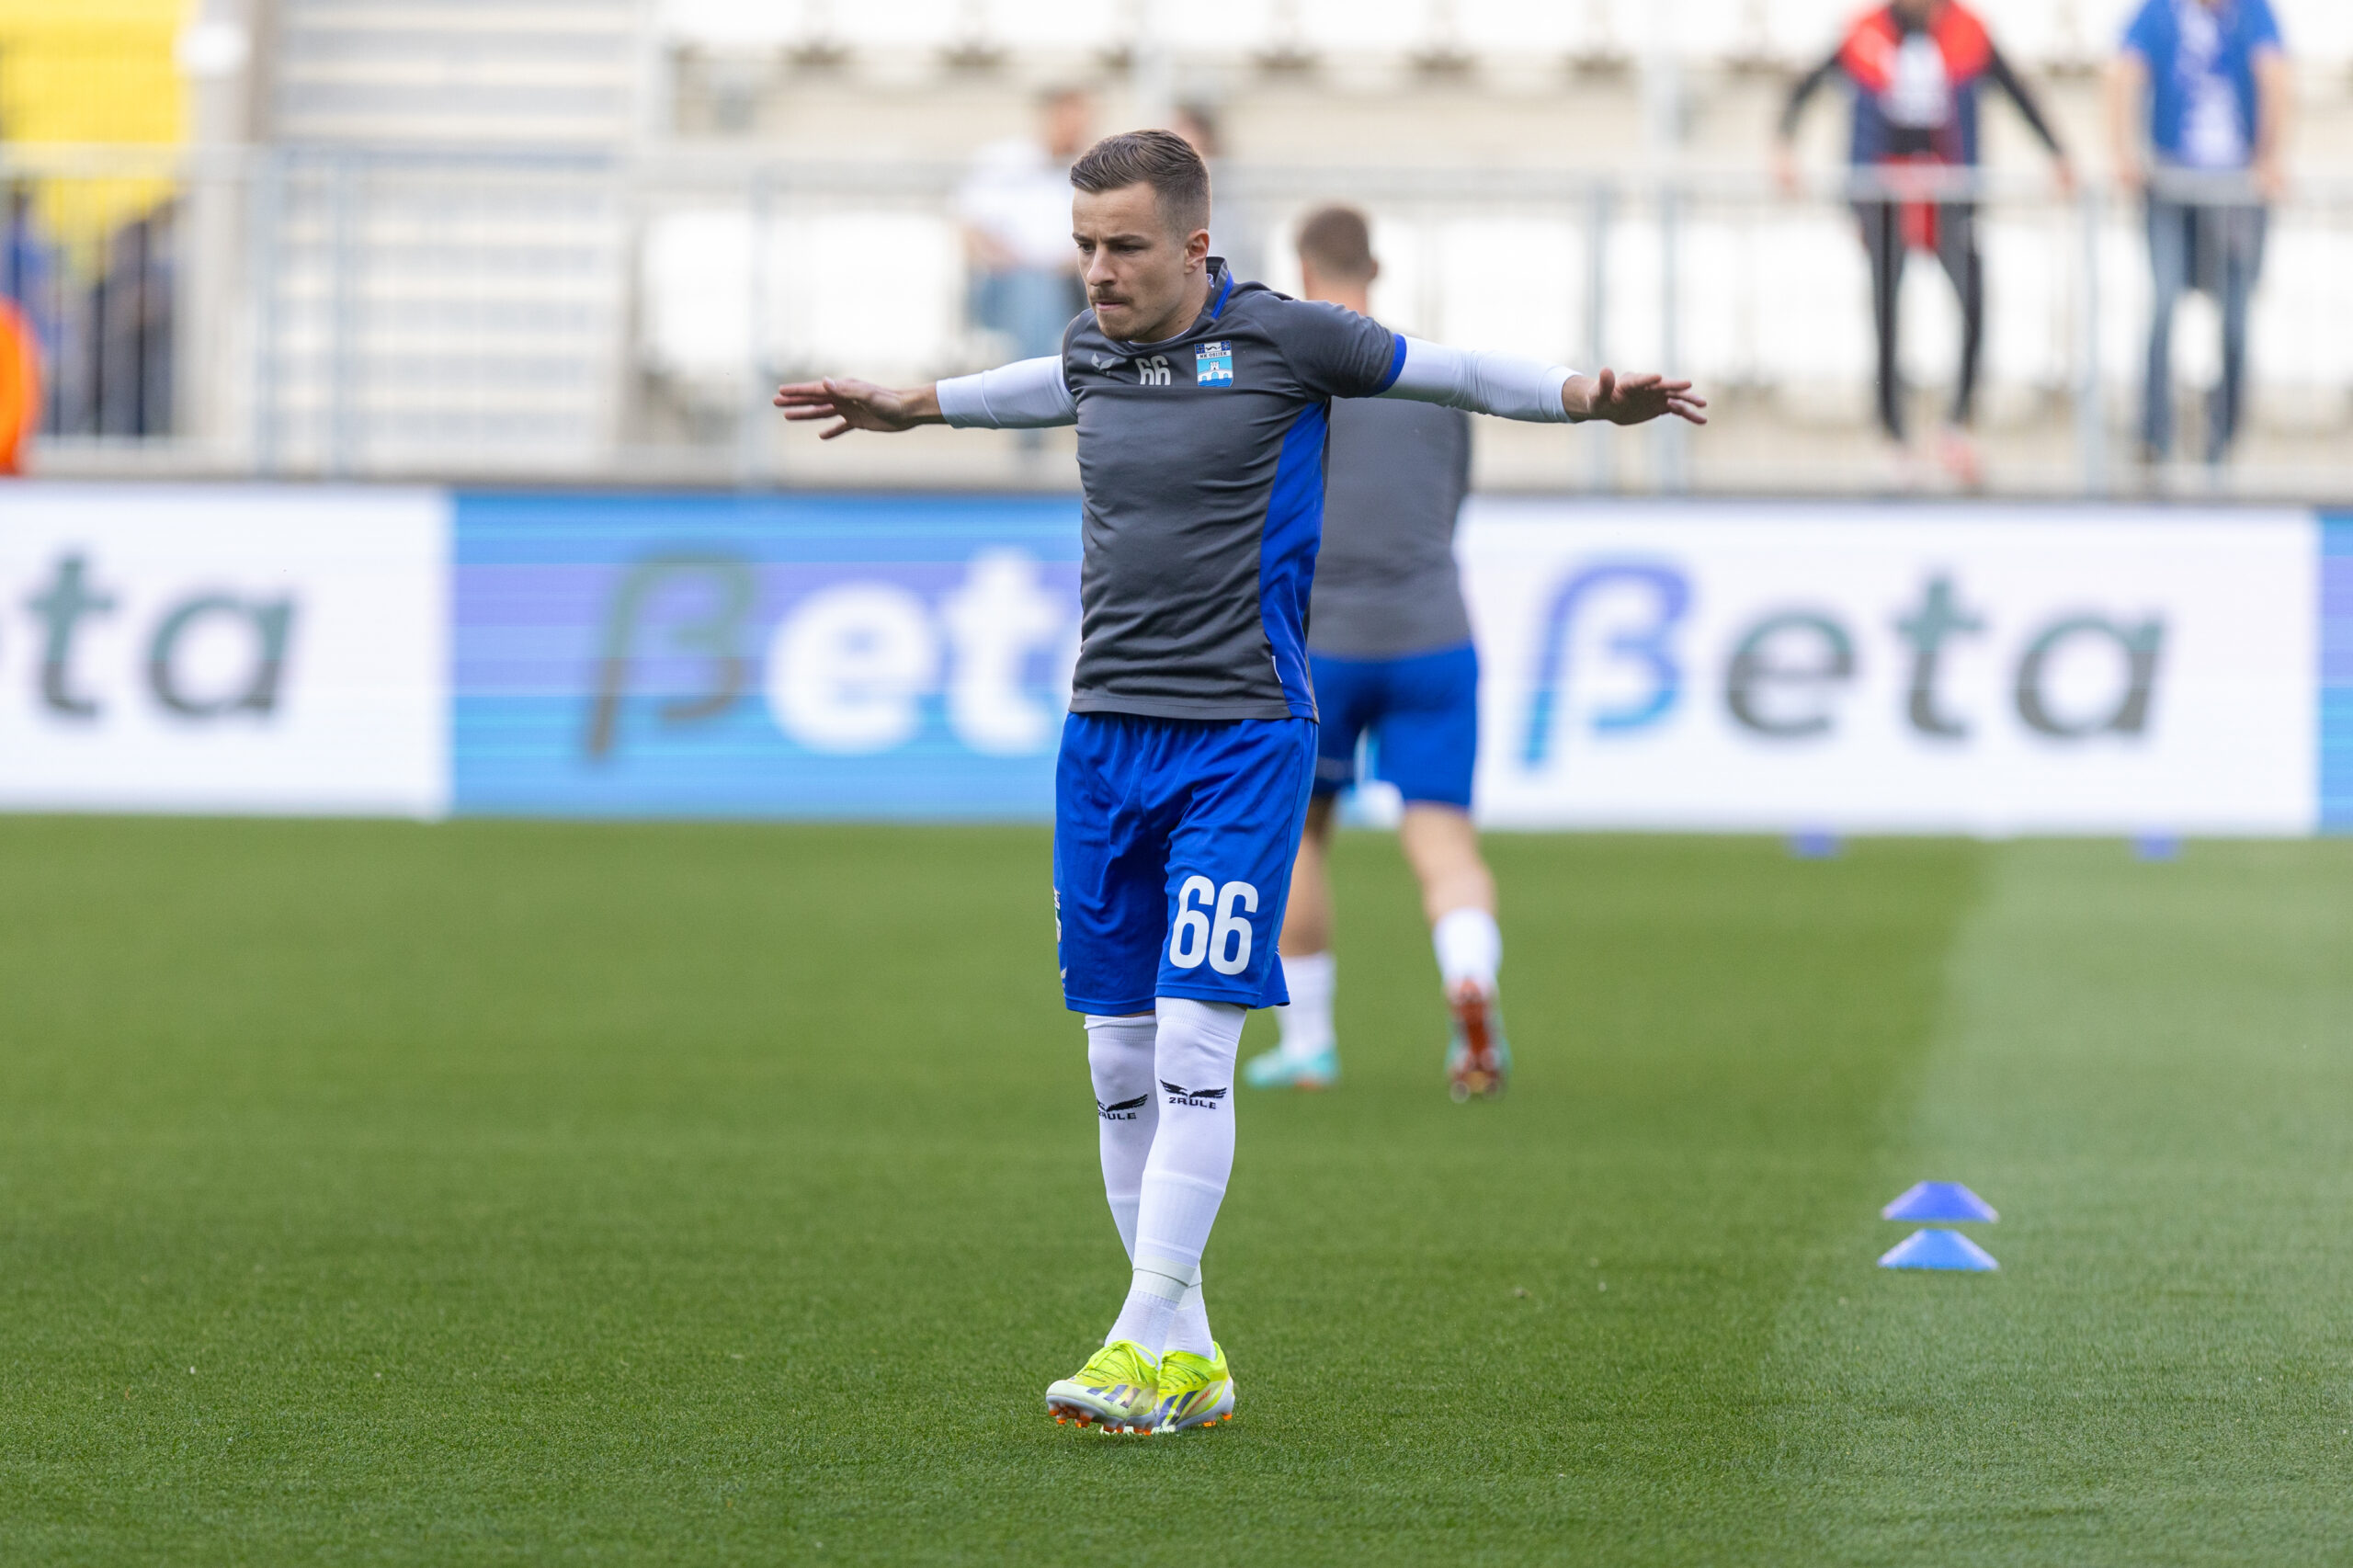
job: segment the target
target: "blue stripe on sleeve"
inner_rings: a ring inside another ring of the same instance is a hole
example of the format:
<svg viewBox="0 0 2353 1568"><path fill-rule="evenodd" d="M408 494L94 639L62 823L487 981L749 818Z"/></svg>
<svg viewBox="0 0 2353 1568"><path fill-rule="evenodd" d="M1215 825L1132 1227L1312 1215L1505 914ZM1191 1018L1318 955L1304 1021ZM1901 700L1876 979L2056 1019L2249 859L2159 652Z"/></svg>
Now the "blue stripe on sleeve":
<svg viewBox="0 0 2353 1568"><path fill-rule="evenodd" d="M1390 367L1385 376L1376 388L1373 395L1380 395L1393 386L1401 374L1407 355L1407 342L1404 335L1397 333Z"/></svg>

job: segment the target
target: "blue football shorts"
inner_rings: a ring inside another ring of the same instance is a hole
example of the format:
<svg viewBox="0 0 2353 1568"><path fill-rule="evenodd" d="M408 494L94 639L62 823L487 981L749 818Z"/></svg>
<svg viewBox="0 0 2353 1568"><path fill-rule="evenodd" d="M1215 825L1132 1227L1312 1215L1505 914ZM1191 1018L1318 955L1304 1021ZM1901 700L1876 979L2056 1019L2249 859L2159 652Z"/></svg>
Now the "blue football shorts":
<svg viewBox="0 0 2353 1568"><path fill-rule="evenodd" d="M1478 742L1477 658L1473 645L1468 644L1393 659L1351 659L1310 653L1311 673L1322 723L1313 793L1327 796L1356 784L1358 739L1369 730L1373 737L1373 776L1396 787L1406 802L1438 803L1470 809Z"/></svg>
<svg viewBox="0 0 2353 1568"><path fill-rule="evenodd" d="M1277 948L1313 772L1316 723L1312 720L1194 721L1074 712L1065 722L1056 772L1056 825L1053 859L1059 957L1066 1004L1074 1012L1129 1016L1152 1010L1156 997L1180 997L1259 1007L1288 1004Z"/></svg>

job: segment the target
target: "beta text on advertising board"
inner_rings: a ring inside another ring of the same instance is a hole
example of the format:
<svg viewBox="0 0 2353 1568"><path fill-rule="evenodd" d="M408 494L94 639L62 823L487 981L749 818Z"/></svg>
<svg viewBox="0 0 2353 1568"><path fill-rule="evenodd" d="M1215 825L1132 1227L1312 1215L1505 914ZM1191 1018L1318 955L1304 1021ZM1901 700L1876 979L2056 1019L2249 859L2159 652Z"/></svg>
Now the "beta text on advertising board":
<svg viewBox="0 0 2353 1568"><path fill-rule="evenodd" d="M460 812L521 814L976 818L1037 818L1051 811L1052 761L1078 639L1078 507L1068 498L460 496L454 580L454 795Z"/></svg>
<svg viewBox="0 0 2353 1568"><path fill-rule="evenodd" d="M0 809L439 815L447 807L446 497L438 491L242 486L86 486L32 483L0 489Z"/></svg>
<svg viewBox="0 0 2353 1568"><path fill-rule="evenodd" d="M1779 829L1821 825L1859 831L2308 833L2315 826L2318 538L2310 514L2078 508L1710 506L1663 507L1480 498L1466 515L1461 550L1483 662L1479 805L1485 821L1506 825Z"/></svg>

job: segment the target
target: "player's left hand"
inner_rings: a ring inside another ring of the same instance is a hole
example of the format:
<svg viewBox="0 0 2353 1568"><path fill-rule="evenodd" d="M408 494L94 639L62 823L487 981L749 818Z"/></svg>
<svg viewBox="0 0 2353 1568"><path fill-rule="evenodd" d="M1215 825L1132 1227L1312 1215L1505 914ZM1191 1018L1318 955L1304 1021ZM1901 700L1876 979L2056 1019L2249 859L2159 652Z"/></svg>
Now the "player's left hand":
<svg viewBox="0 0 2353 1568"><path fill-rule="evenodd" d="M1594 377L1574 376L1563 386L1563 409L1576 417L1629 426L1672 415L1695 425L1706 425L1704 399L1692 395L1689 381L1669 381L1655 372L1619 378L1613 370L1604 368Z"/></svg>

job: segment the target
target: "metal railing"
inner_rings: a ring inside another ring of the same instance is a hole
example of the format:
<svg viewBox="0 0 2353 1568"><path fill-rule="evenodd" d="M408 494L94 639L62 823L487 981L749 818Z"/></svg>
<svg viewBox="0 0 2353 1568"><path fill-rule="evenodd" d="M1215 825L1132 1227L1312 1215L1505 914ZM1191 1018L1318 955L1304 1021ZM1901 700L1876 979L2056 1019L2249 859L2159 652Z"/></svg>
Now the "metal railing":
<svg viewBox="0 0 2353 1568"><path fill-rule="evenodd" d="M953 198L967 171L957 165L820 164L681 153L635 159L280 148L192 150L0 147L7 229L0 281L41 325L52 391L34 462L40 471L779 483L1064 483L1067 467L986 434L906 449L881 467L819 460L767 412L765 389L790 375L841 370L915 379L979 368L1006 352L970 312ZM1375 307L1398 324L1453 341L1515 347L1575 363L1670 367L1696 376L1718 400L1711 430L1483 432L1490 483L1594 490L1839 491L1904 482L1875 434L1870 281L1855 213L1886 209L1976 222L1987 277L1984 483L1999 492L2100 494L2133 485L2149 277L2140 206L2109 188L2060 193L2044 178L1913 169L1822 178L1789 194L1754 169L1597 171L1279 167L1220 168L1218 232L1245 268L1283 284L1290 228L1314 203L1351 199L1371 211L1386 270ZM2305 181L2271 210L2267 277L2255 311L2251 426L2229 467L2190 482L2255 494L2339 495L2353 483L2353 180ZM1958 352L1950 288L1915 278L1901 296L1910 407L1929 420ZM2244 189L2208 185L2160 192L2208 210L2244 204ZM2183 332L2187 389L2215 372L2204 330Z"/></svg>

